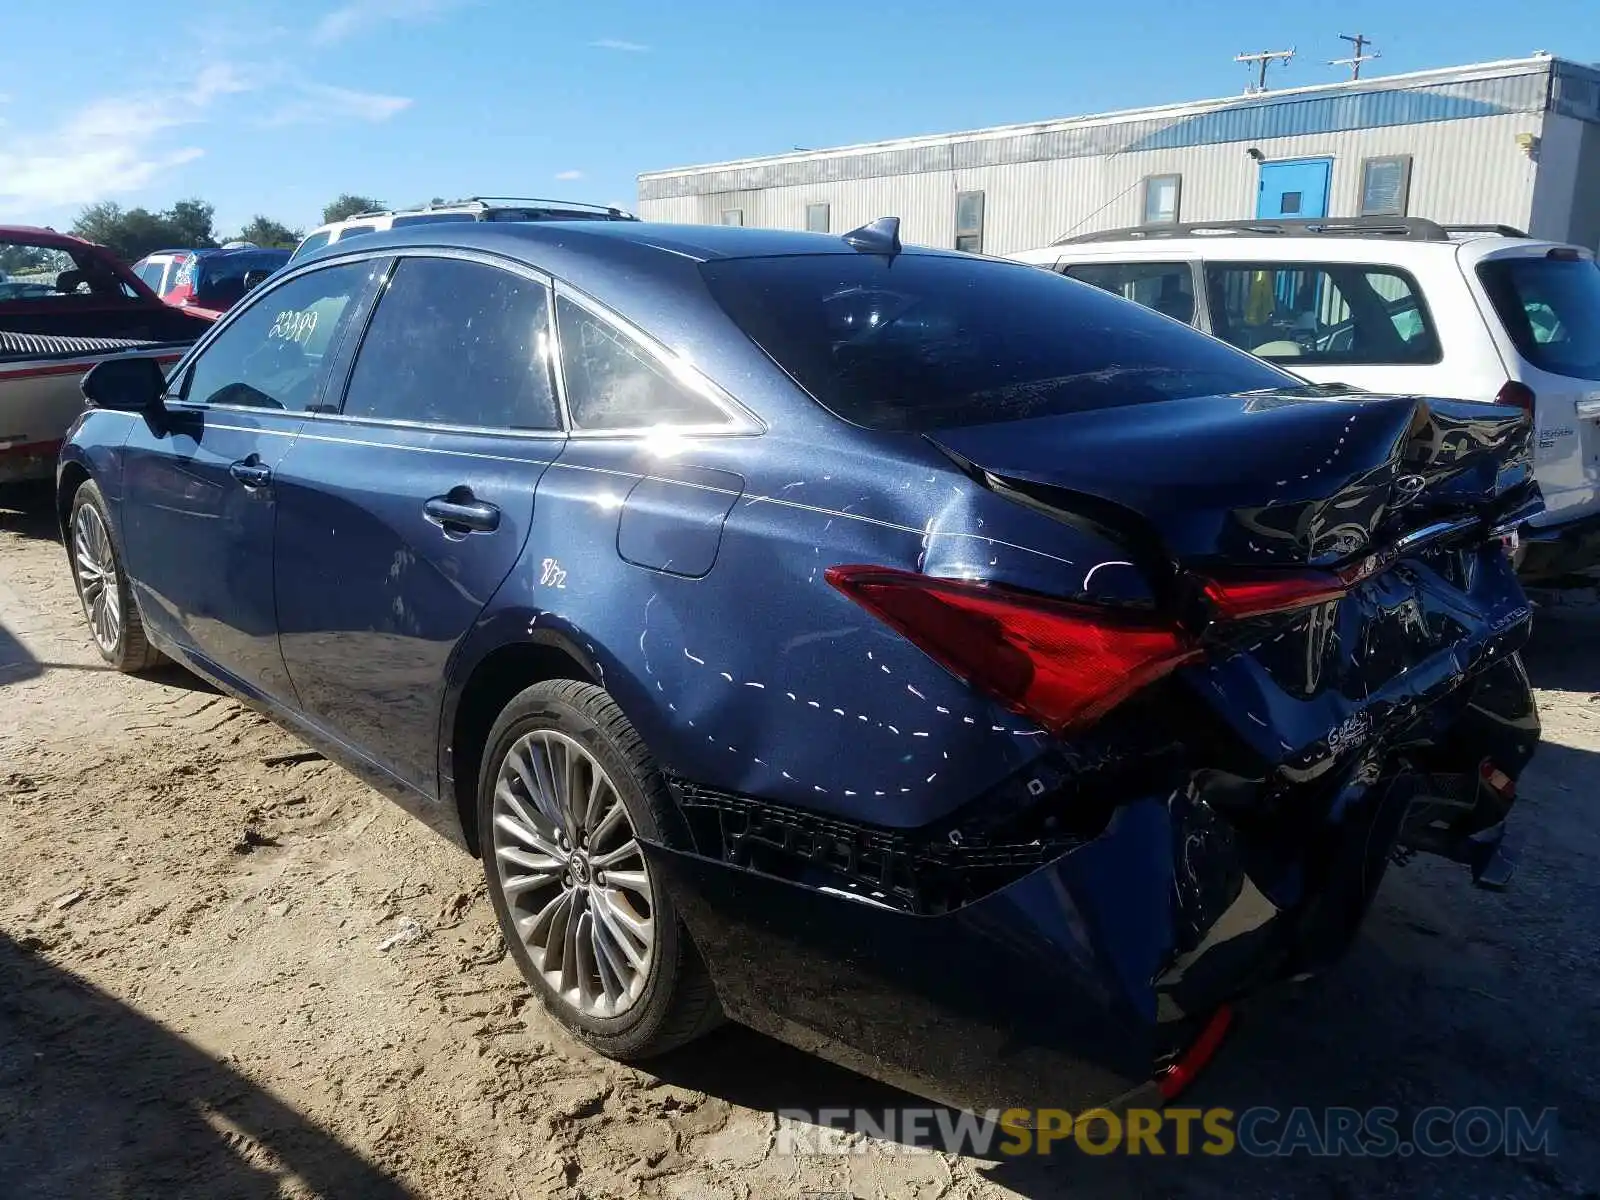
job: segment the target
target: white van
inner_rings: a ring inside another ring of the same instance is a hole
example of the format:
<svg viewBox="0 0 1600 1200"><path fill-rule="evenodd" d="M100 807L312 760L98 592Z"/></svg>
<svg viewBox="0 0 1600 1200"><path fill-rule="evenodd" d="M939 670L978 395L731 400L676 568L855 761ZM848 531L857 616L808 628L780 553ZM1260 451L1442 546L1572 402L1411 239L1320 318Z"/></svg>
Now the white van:
<svg viewBox="0 0 1600 1200"><path fill-rule="evenodd" d="M1446 226L1414 218L1249 221L1160 226L1085 235L1012 256L1130 298L1267 359L1315 383L1345 383L1366 390L1493 402L1521 407L1532 415L1536 432L1535 469L1547 509L1523 531L1522 570L1528 579L1552 579L1600 564L1600 268L1586 249L1531 238L1504 226Z"/></svg>
<svg viewBox="0 0 1600 1200"><path fill-rule="evenodd" d="M359 213L343 220L325 224L307 234L291 255L291 263L323 246L356 236L415 224L457 221L499 220L503 221L638 220L635 216L618 208L555 200L490 197L472 197L467 199L412 209L381 210Z"/></svg>

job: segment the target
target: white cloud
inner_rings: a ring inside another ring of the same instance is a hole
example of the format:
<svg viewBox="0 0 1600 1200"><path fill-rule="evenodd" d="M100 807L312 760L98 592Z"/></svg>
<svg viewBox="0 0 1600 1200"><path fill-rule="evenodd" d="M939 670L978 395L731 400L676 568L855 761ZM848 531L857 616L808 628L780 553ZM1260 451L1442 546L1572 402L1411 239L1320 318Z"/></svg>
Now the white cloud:
<svg viewBox="0 0 1600 1200"><path fill-rule="evenodd" d="M372 123L386 121L413 104L412 98L362 91L314 83L299 83L294 90L299 94L259 122L264 127L275 128L296 125L337 123L351 120Z"/></svg>
<svg viewBox="0 0 1600 1200"><path fill-rule="evenodd" d="M611 38L602 38L589 43L590 47L629 53L645 53L650 51L651 47L645 44L631 41Z"/></svg>
<svg viewBox="0 0 1600 1200"><path fill-rule="evenodd" d="M30 220L50 211L88 204L136 191L159 181L164 174L202 157L205 151L192 134L194 127L238 113L228 100L272 86L289 98L263 124L279 126L385 121L411 105L411 99L288 79L284 68L218 61L168 90L92 98L51 128L23 131L15 126L0 126L0 214Z"/></svg>
<svg viewBox="0 0 1600 1200"><path fill-rule="evenodd" d="M326 13L311 30L311 41L317 45L331 45L388 22L404 22L424 20L461 4L464 0L351 0L345 4Z"/></svg>
<svg viewBox="0 0 1600 1200"><path fill-rule="evenodd" d="M554 177L557 181L575 181L584 178L584 172L576 169L566 170L556 173Z"/></svg>
<svg viewBox="0 0 1600 1200"><path fill-rule="evenodd" d="M194 79L173 91L92 100L68 116L52 131L0 140L0 209L27 212L51 207L87 203L147 185L164 172L203 156L201 147L162 145L169 131L204 120L206 112L222 98L254 87L242 70L224 62L209 66Z"/></svg>

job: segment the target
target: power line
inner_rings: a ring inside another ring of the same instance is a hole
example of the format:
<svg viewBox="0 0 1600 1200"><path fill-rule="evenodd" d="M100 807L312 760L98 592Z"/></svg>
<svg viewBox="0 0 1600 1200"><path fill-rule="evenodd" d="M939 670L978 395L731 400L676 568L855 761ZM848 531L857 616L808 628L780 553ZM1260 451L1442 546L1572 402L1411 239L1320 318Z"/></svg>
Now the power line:
<svg viewBox="0 0 1600 1200"><path fill-rule="evenodd" d="M1381 53L1375 50L1370 54L1363 54L1364 48L1374 43L1363 34L1353 35L1337 35L1342 39L1352 44L1353 52L1351 57L1334 60L1330 60L1329 65L1351 66L1352 72L1352 81L1360 78L1362 64L1381 57Z"/></svg>
<svg viewBox="0 0 1600 1200"><path fill-rule="evenodd" d="M1285 63L1295 55L1296 51L1292 48L1286 51L1265 51L1257 53L1241 53L1234 58L1236 62L1251 64L1256 73L1256 82L1247 88L1247 94L1254 94L1266 91L1266 71L1273 61L1281 60Z"/></svg>

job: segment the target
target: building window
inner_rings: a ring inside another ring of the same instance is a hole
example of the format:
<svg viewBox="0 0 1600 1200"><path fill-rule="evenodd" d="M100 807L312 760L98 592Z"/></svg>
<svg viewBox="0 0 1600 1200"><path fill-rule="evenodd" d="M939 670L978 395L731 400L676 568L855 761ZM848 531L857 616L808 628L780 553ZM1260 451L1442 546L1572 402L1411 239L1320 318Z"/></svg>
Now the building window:
<svg viewBox="0 0 1600 1200"><path fill-rule="evenodd" d="M722 224L728 226L743 226L744 222L744 218L742 209L728 209L722 211L721 220Z"/></svg>
<svg viewBox="0 0 1600 1200"><path fill-rule="evenodd" d="M826 233L830 232L830 206L826 202L806 205L806 230L812 232Z"/></svg>
<svg viewBox="0 0 1600 1200"><path fill-rule="evenodd" d="M1368 158L1363 162L1362 173L1360 216L1406 216L1408 208L1411 157L1407 155Z"/></svg>
<svg viewBox="0 0 1600 1200"><path fill-rule="evenodd" d="M1176 174L1149 176L1144 182L1144 224L1176 224L1179 219L1181 184L1181 176Z"/></svg>
<svg viewBox="0 0 1600 1200"><path fill-rule="evenodd" d="M983 242L984 204L985 193L980 191L957 192L956 202L955 250L981 254Z"/></svg>

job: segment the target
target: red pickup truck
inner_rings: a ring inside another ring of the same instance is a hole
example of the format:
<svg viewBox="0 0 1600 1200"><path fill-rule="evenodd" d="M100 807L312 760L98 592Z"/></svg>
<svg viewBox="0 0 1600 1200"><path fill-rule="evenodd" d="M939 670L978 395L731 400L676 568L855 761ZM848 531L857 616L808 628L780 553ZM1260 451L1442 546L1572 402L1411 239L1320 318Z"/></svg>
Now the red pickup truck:
<svg viewBox="0 0 1600 1200"><path fill-rule="evenodd" d="M174 362L216 319L168 306L104 247L47 229L0 226L0 484L53 477L57 450L64 434L83 407L80 378L101 359L121 354L148 354L163 362Z"/></svg>

